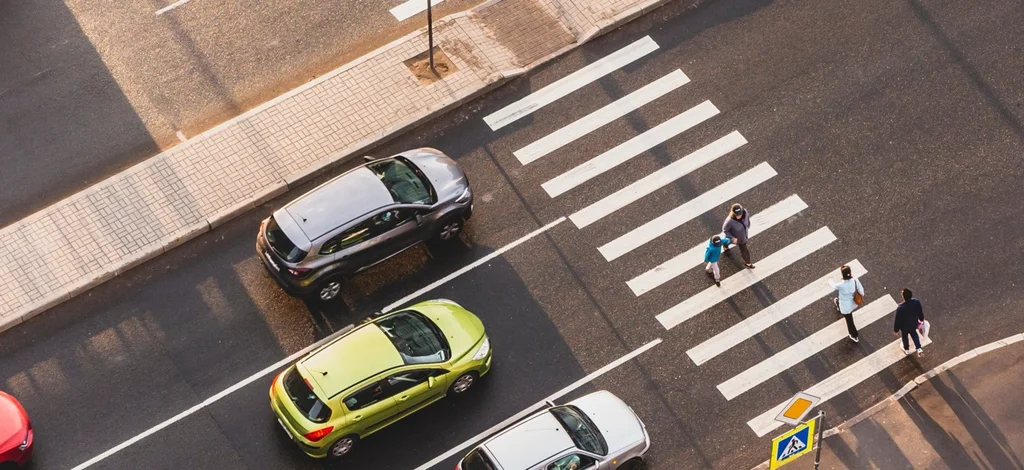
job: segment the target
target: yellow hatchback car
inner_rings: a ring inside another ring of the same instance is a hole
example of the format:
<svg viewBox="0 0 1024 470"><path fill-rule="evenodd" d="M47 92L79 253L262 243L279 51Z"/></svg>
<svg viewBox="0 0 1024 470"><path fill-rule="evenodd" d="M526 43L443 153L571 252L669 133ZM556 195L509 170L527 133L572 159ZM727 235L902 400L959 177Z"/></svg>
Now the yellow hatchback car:
<svg viewBox="0 0 1024 470"><path fill-rule="evenodd" d="M420 303L362 324L312 352L274 378L270 391L271 407L288 436L307 454L313 457L340 457L349 453L358 441L447 395L464 393L491 368L492 352L482 322L472 313L450 300L440 299Z"/></svg>

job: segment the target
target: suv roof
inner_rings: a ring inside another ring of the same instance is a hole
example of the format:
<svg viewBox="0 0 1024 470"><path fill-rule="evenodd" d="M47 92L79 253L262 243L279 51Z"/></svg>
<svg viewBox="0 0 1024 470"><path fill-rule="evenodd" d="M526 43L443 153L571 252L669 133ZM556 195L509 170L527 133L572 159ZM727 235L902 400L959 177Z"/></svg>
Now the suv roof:
<svg viewBox="0 0 1024 470"><path fill-rule="evenodd" d="M365 167L360 167L341 175L314 189L283 207L310 241L316 240L335 229L367 213L394 203L394 199L388 189L373 172Z"/></svg>
<svg viewBox="0 0 1024 470"><path fill-rule="evenodd" d="M358 327L327 346L299 362L308 372L309 377L315 381L327 398L332 397L352 386L372 376L389 369L403 365L403 361L394 345L375 323L367 323Z"/></svg>
<svg viewBox="0 0 1024 470"><path fill-rule="evenodd" d="M571 448L576 447L568 433L562 429L562 424L546 409L528 419L517 424L486 442L484 446L502 468L530 468L550 457Z"/></svg>

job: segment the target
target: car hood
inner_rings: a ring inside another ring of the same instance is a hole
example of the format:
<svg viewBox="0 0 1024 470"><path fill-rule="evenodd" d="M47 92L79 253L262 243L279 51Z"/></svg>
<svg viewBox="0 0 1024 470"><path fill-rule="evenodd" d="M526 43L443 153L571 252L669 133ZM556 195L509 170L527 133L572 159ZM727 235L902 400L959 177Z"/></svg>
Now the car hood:
<svg viewBox="0 0 1024 470"><path fill-rule="evenodd" d="M24 439L28 424L27 414L18 402L12 397L6 393L0 392L0 450L6 450L21 443Z"/></svg>
<svg viewBox="0 0 1024 470"><path fill-rule="evenodd" d="M629 406L613 394L607 391L598 391L590 394L569 403L584 412L594 423L598 428L606 441L610 455L646 439L642 423Z"/></svg>
<svg viewBox="0 0 1024 470"><path fill-rule="evenodd" d="M436 191L439 202L449 201L459 197L469 185L465 174L455 161L439 151L432 149L419 149L403 155L411 161L422 171Z"/></svg>

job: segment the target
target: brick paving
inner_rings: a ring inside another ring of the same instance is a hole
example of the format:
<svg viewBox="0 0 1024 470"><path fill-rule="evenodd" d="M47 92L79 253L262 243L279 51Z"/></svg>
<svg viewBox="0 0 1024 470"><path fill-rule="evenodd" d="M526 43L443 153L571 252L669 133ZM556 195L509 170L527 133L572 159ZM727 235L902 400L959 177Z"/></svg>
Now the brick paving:
<svg viewBox="0 0 1024 470"><path fill-rule="evenodd" d="M407 36L89 188L0 230L0 331L14 325L165 252L274 197L381 140L459 104L600 33L657 6L667 0L492 0L473 9L435 22L435 40L458 69L438 82L422 86L403 62L427 50L426 30Z"/></svg>

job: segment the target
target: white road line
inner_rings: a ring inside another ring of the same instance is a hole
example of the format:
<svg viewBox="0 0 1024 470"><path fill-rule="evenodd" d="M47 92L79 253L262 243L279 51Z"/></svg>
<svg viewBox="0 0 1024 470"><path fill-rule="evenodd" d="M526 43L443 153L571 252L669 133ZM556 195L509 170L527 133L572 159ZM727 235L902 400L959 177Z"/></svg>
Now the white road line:
<svg viewBox="0 0 1024 470"><path fill-rule="evenodd" d="M897 340L885 346L850 366L807 389L805 392L821 398L821 403L825 402L898 362L906 356L902 347L901 340ZM787 402L783 402L748 422L752 429L760 438L784 424L774 420ZM921 346L927 346L932 342L929 338L921 337Z"/></svg>
<svg viewBox="0 0 1024 470"><path fill-rule="evenodd" d="M626 141L588 161L542 184L542 188L552 197L556 197L586 182L652 148L718 114L719 110L709 101L706 101Z"/></svg>
<svg viewBox="0 0 1024 470"><path fill-rule="evenodd" d="M710 190L664 214L599 247L599 251L608 261L612 261L654 239L680 226L698 216L717 207L778 174L768 163L764 162L755 167Z"/></svg>
<svg viewBox="0 0 1024 470"><path fill-rule="evenodd" d="M689 82L689 78L680 70L675 70L667 75L557 130L529 144L513 153L523 165L529 164L605 125L635 110L676 89Z"/></svg>
<svg viewBox="0 0 1024 470"><path fill-rule="evenodd" d="M485 117L484 121L495 131L529 114L610 73L658 49L658 45L649 36L645 37L527 96Z"/></svg>
<svg viewBox="0 0 1024 470"><path fill-rule="evenodd" d="M660 337L644 345L580 379L543 400L534 404L453 448L416 468L416 470L427 470L437 465L467 448L515 422L544 407L546 401L555 401L610 371L633 359L662 342Z"/></svg>
<svg viewBox="0 0 1024 470"><path fill-rule="evenodd" d="M762 280L835 241L836 237L827 227L823 227L761 260L755 261L756 269L744 269L721 281L721 287L712 286L657 315L657 319L668 330L680 324Z"/></svg>
<svg viewBox="0 0 1024 470"><path fill-rule="evenodd" d="M321 346L354 327L350 325L290 355L193 406L120 444L76 466L73 470L85 469L191 415L261 378L297 360L312 350ZM461 269L383 309L386 312L462 274L504 253L566 220L562 217L543 227L501 248ZM649 343L637 351L643 352L662 340L658 339L654 344Z"/></svg>
<svg viewBox="0 0 1024 470"><path fill-rule="evenodd" d="M407 1L391 9L390 12L399 21L403 21L417 14L426 10L426 0L407 0ZM443 2L445 0L431 0L431 6L436 5Z"/></svg>
<svg viewBox="0 0 1024 470"><path fill-rule="evenodd" d="M408 303L412 300L463 274L468 271L485 263L496 257L545 232L565 221L566 217L560 217L554 221L507 245L456 271L448 275L429 285L422 288L383 308L382 312L388 312Z"/></svg>
<svg viewBox="0 0 1024 470"><path fill-rule="evenodd" d="M773 355L754 366L718 385L720 391L727 400L731 400L758 385L800 363L831 345L848 337L848 332L845 319L841 318L833 323L785 349ZM854 318L857 328L863 328L895 311L897 304L888 294L855 311Z"/></svg>
<svg viewBox="0 0 1024 470"><path fill-rule="evenodd" d="M622 208L646 196L738 148L747 142L737 130L690 154L613 193L569 216L576 226L581 229Z"/></svg>
<svg viewBox="0 0 1024 470"><path fill-rule="evenodd" d="M816 301L834 291L828 283L828 279L837 277L833 268L829 273L767 307L756 314L747 318L687 351L689 355L696 365L702 365L713 358L761 332L771 326L799 311ZM861 277L867 272L857 259L847 264L851 267L852 274L856 277Z"/></svg>
<svg viewBox="0 0 1024 470"><path fill-rule="evenodd" d="M161 430L218 401L226 396L275 371L295 361L309 352L353 328L355 325L350 325L300 350L231 386L174 416L112 448L76 466L71 470L78 470L87 468Z"/></svg>
<svg viewBox="0 0 1024 470"><path fill-rule="evenodd" d="M179 0L167 6L156 11L156 15L158 16L163 14L189 2L191 0Z"/></svg>
<svg viewBox="0 0 1024 470"><path fill-rule="evenodd" d="M650 270L630 280L626 283L637 297L671 280L689 270L702 264L708 242L705 240L695 246ZM788 219L809 206L796 195L792 195L768 208L755 213L751 218L751 226L747 237L751 238Z"/></svg>

